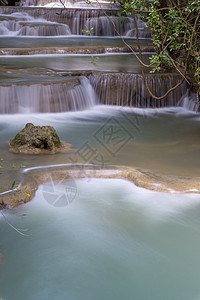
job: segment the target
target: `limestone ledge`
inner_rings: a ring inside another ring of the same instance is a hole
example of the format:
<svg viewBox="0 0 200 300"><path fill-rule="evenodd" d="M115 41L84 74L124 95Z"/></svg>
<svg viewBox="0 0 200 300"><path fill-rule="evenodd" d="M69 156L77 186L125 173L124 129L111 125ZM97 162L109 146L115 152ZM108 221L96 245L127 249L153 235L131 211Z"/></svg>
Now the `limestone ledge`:
<svg viewBox="0 0 200 300"><path fill-rule="evenodd" d="M90 167L88 168L83 166L77 169L53 170L38 170L38 172L26 172L23 183L13 191L9 191L9 192L1 195L0 209L9 208L14 208L26 203L30 201L34 196L38 186L47 182L52 181L73 180L85 178L122 179L128 180L132 182L137 186L143 188L154 191L168 193L200 193L200 177L190 178L192 177L184 177L172 176L160 174L154 174L149 171L141 171L134 169L126 167L121 167L112 169L95 169Z"/></svg>

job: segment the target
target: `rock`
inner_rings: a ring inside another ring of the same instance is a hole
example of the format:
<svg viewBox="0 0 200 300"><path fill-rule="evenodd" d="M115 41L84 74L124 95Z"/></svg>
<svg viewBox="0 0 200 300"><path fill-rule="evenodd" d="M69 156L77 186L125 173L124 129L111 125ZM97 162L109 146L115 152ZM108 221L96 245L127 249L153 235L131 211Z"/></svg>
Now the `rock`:
<svg viewBox="0 0 200 300"><path fill-rule="evenodd" d="M0 202L0 210L6 208L7 205L6 204L3 200L1 201Z"/></svg>
<svg viewBox="0 0 200 300"><path fill-rule="evenodd" d="M14 139L10 140L10 144L11 148L14 152L20 153L31 154L50 153L54 153L62 149L64 145L60 140L54 128L50 126L35 126L31 123L27 123L24 129L19 132L15 137Z"/></svg>

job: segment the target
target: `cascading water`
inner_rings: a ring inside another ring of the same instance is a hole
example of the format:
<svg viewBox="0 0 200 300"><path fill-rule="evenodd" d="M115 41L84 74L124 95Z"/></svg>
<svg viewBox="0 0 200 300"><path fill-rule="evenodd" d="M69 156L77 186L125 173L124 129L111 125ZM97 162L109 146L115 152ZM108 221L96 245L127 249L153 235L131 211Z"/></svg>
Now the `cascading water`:
<svg viewBox="0 0 200 300"><path fill-rule="evenodd" d="M137 18L136 21L137 21L138 33L138 37L141 38L151 38L151 33L148 29L147 26L148 25L139 18ZM132 37L136 37L137 32L136 31L135 24L131 18L132 22L131 27L129 29L126 33L126 36Z"/></svg>
<svg viewBox="0 0 200 300"><path fill-rule="evenodd" d="M88 9L72 8L68 9L54 8L53 9L44 7L33 7L35 8L29 7L2 7L1 5L0 9L0 13L3 14L10 14L16 12L27 13L31 16L37 18L44 18L49 21L69 25L71 30L73 28L73 24L74 20L78 18L80 26L79 31L79 33L82 29L86 29L85 26L88 18L97 18L103 16L105 16L105 13L103 10L94 8ZM118 10L114 9L108 9L107 8L106 13L109 16L117 16ZM78 34L78 31L77 33L73 32L73 34Z"/></svg>
<svg viewBox="0 0 200 300"><path fill-rule="evenodd" d="M83 110L91 107L97 104L98 102L92 87L88 79L82 76L80 79L69 80L65 82L52 82L48 83L46 82L37 84L33 83L28 85L21 84L19 85L13 84L5 86L0 86L0 113L3 114L26 113L53 112L59 112L72 111Z"/></svg>
<svg viewBox="0 0 200 300"><path fill-rule="evenodd" d="M135 26L132 18L128 17L123 17L123 19L117 16L117 9L106 9L106 17L104 10L100 9L65 9L53 8L55 9L47 8L37 7L33 9L26 7L21 7L17 9L20 10L22 17L24 14L24 18L31 18L31 16L36 19L31 19L28 21L34 23L27 26L33 26L35 21L35 27L39 21L41 26L42 25L39 18L42 19L43 26L57 26L59 25L54 23L61 23L63 27L58 30L64 30L64 24L70 27L65 27L66 33L60 32L62 33L57 32L57 35L70 34L69 28L70 29L72 34L79 35L88 35L87 31L90 31L89 35L98 36L118 36L118 34L134 37L136 36ZM146 27L144 22L138 19L137 18L138 25L140 29L139 34L142 37L150 38L150 34ZM2 13L4 18L9 16L14 17L13 13L16 13L16 8L0 7L0 13ZM45 34L48 35L56 35L56 31L55 34ZM17 20L13 20L14 25ZM111 16L111 20L107 19ZM49 23L46 21L50 21Z"/></svg>
<svg viewBox="0 0 200 300"><path fill-rule="evenodd" d="M105 16L101 16L97 18L88 18L86 22L86 28L89 28L87 29L94 28L92 29L90 34L96 36L116 36L120 34L123 35L130 35L128 34L131 30L134 26L135 28L134 23L132 18L126 18L123 20L119 17L112 17L111 19L107 19L109 18Z"/></svg>
<svg viewBox="0 0 200 300"><path fill-rule="evenodd" d="M7 203L5 197L14 199L14 206L28 202L41 182L32 202L21 206L13 211L5 210L0 217L0 299L18 300L49 299L103 300L142 299L155 300L166 299L180 300L197 299L200 294L199 281L200 274L199 261L200 243L199 237L199 177L200 159L199 133L200 129L199 116L177 106L195 111L199 108L197 102L186 95L187 86L185 82L163 100L154 100L146 90L139 63L133 54L127 53L121 54L112 52L129 51L117 38L113 26L106 18L103 9L57 9L37 7L0 7L1 40L0 51L0 194L0 209ZM62 141L74 145L71 153L62 152L52 155L34 155L16 154L9 151L8 141L29 122L35 125L49 125L55 127ZM178 83L179 77L172 74L147 75L148 85L158 97ZM136 40L131 38L136 34L132 18L126 18L121 25L117 9L106 9L107 16L113 16L113 21L120 34L130 36L125 39L132 47L137 47ZM24 0L22 4L55 6L47 0ZM150 35L143 22L138 21L139 37L146 37ZM144 62L148 64L153 51L142 48ZM86 35L93 26L92 36L74 36L75 34ZM152 46L150 41L142 39L144 46ZM17 192L23 171L24 178L21 188ZM140 109L161 107L176 106L165 109ZM13 228L24 234L33 236L21 237ZM128 108L114 107L108 105L128 106ZM61 1L66 5L74 5L65 0ZM89 55L75 55L74 53L86 53ZM133 181L144 187L134 186ZM101 38L93 36L104 35L108 37ZM99 176L107 179L91 179ZM122 176L128 180L115 179ZM98 51L105 54L97 56ZM75 113L56 113L74 111ZM27 37L18 35L32 35ZM178 192L184 190L186 194Z"/></svg>
<svg viewBox="0 0 200 300"><path fill-rule="evenodd" d="M193 95L188 96L186 92L186 95L182 95L184 96L178 101L177 106L180 106L186 108L186 109L192 111L196 111L196 113L199 109L199 103L197 97L197 95L195 94L191 94Z"/></svg>
<svg viewBox="0 0 200 300"><path fill-rule="evenodd" d="M52 36L67 35L71 34L70 30L68 26L64 24L59 24L54 22L46 21L45 19L39 18L35 18L31 16L26 13L21 13L15 12L15 13L0 15L0 35L21 36Z"/></svg>
<svg viewBox="0 0 200 300"><path fill-rule="evenodd" d="M21 6L25 6L44 7L49 7L54 8L58 7L63 8L80 7L84 7L89 8L87 3L85 1L77 0L55 0L51 1L47 0L21 0L20 3ZM101 7L104 6L111 6L111 2L109 1L101 1L102 0L98 1L98 3L95 1L94 0L92 4L99 4L100 2Z"/></svg>
<svg viewBox="0 0 200 300"><path fill-rule="evenodd" d="M107 9L106 13L108 17L112 17L112 23L105 15L105 11L98 9L69 9L31 8L25 7L16 8L0 7L1 16L0 33L6 35L13 35L48 36L69 35L71 30L72 34L88 34L87 30L91 30L91 35L98 36L113 36L118 34L132 36L136 35L133 19L129 17L124 18L123 23L117 15L117 9ZM39 112L57 112L82 109L89 107L98 101L90 101L91 97L85 95L88 90L84 85L82 79L81 83L72 88L68 83L54 82L52 77L52 81L47 84L46 82L38 84L33 83L23 84L15 83L1 85L1 113L16 113L24 111ZM93 73L90 77L90 82L102 104L144 107L186 106L186 100L179 102L179 100L186 92L188 86L184 83L172 93L169 94L164 100L158 101L152 98L147 91L141 74L117 73ZM177 84L179 80L178 76L158 75L160 76L147 75L149 86L155 95L160 96L160 92L165 93L168 89ZM68 57L61 61L48 57L47 63L38 56L37 61L30 60L30 68L32 63L38 67L38 61L41 60L41 65L55 69L70 70L72 58ZM24 52L16 49L2 49L2 55L9 54L13 55L18 54L25 54L27 59L27 54L49 54L53 53L64 54L68 53L66 49L56 48L52 50L48 47L40 49L28 50ZM149 36L149 32L146 29L145 23L141 20L137 19L140 36ZM90 65L84 63L80 71L93 69L92 64L96 69L96 63L92 55ZM123 68L128 57L124 56L119 59L123 60L115 72L126 72ZM134 72L134 65L139 65L138 62L133 62L130 68L127 67L127 71ZM86 53L79 48L70 50L79 53ZM102 53L102 50L94 49L89 53L98 53ZM197 110L196 105L192 105L190 109ZM78 63L78 58L73 57L73 61ZM114 65L110 58L109 65ZM93 90L92 97L96 99ZM73 65L73 69L77 70L77 67ZM25 66L25 59L22 65ZM20 13L15 11L20 9ZM78 95L80 99L78 102Z"/></svg>
<svg viewBox="0 0 200 300"><path fill-rule="evenodd" d="M94 15L92 16L85 14L84 18L82 15L82 11L78 12L74 19L72 32L80 35L84 34L94 36L110 36L127 35L127 34L131 29L134 25L133 19L128 17L124 18L124 20L122 20L122 18L115 16L111 16L110 18L107 16L96 16ZM89 31L89 33L86 32Z"/></svg>
<svg viewBox="0 0 200 300"><path fill-rule="evenodd" d="M106 104L123 106L127 106L142 107L142 108L149 107L156 108L170 106L177 106L179 99L186 93L187 89L187 84L183 83L179 88L175 89L175 91L169 94L165 99L161 100L156 100L151 97L147 90L142 76L137 74L129 74L123 73L119 74L115 73L109 73L107 74L91 74L90 79L91 83L99 98L102 104ZM149 86L149 88L153 91L155 95L160 96L167 92L169 88L175 86L180 80L179 76L167 75L163 75L157 76L151 75L147 75L147 79Z"/></svg>
<svg viewBox="0 0 200 300"><path fill-rule="evenodd" d="M20 1L20 5L23 6L32 6L49 7L62 7L60 8L67 7L72 7L73 3L73 1L63 0L65 1L55 0L50 2L49 0L23 0L25 1Z"/></svg>
<svg viewBox="0 0 200 300"><path fill-rule="evenodd" d="M160 101L152 98L146 89L144 81L141 75L137 74L116 73L104 74L93 73L89 76L89 80L85 77L59 82L52 82L20 84L4 84L0 86L0 95L1 99L0 110L0 114L4 113L51 112L74 111L86 109L99 103L109 105L141 107L143 108L147 107L154 108L176 106L182 106L195 111L198 109L198 104L194 101L190 101L185 98L180 101L179 99L184 96L187 90L187 85L185 82L178 88L164 99ZM163 94L171 87L177 84L180 79L178 76L169 75L157 76L148 75L147 78L150 89L157 95L160 96L161 86Z"/></svg>

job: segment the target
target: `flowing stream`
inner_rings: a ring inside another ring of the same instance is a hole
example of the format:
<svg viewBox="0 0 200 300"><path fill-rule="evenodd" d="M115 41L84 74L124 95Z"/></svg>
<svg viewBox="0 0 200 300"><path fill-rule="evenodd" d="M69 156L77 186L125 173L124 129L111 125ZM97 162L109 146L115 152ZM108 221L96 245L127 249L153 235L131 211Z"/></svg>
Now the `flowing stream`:
<svg viewBox="0 0 200 300"><path fill-rule="evenodd" d="M1 295L4 299L20 299L22 295L26 299L107 299L153 299L181 299L186 300L199 298L199 283L200 269L199 260L200 244L199 240L200 224L200 204L198 195L186 195L170 196L137 188L131 183L120 180L111 180L95 179L88 181L82 180L76 181L77 193L73 202L62 209L49 205L45 198L49 186L40 186L34 200L28 204L5 215L19 228L27 228L31 237L21 237L6 224L2 220L0 229L1 237L1 250L6 256L0 271ZM61 186L55 183L54 197L61 195L68 182L63 182Z"/></svg>
<svg viewBox="0 0 200 300"><path fill-rule="evenodd" d="M133 52L138 53L134 23L129 16L122 23L117 8L102 0L103 11L95 3L91 9L83 2L64 1L66 8L62 9L60 1L27 0L14 7L0 7L0 197L15 185L30 181L31 173L40 175L47 171L47 180L38 185L34 198L29 202L14 209L4 209L0 219L0 297L4 300L38 299L75 300L133 300L196 300L200 299L199 277L200 273L200 244L199 240L200 226L200 200L199 191L193 184L194 180L199 181L200 126L197 102L187 95L188 84L184 82L181 86L161 101L153 99L148 93L141 75L141 67ZM52 125L62 140L71 144L74 150L70 153L44 154L39 156L10 153L8 142L29 122L38 125ZM178 83L180 78L174 73L152 74L145 68L148 84L158 97ZM162 193L140 187L138 182L133 182L114 176L121 167L149 175L153 189L165 184L169 193ZM144 22L137 19L143 59L147 65L154 51L148 30ZM60 165L65 171L73 169L74 174L80 172L80 176L58 179L50 176ZM188 193L180 193L166 186L175 183L176 179L189 181ZM9 226L8 222L20 230L28 236L22 236ZM96 178L98 166L103 170L103 178ZM115 29L122 35L133 51L124 44ZM28 201L31 192L27 189L25 193ZM74 171L75 165L82 166Z"/></svg>

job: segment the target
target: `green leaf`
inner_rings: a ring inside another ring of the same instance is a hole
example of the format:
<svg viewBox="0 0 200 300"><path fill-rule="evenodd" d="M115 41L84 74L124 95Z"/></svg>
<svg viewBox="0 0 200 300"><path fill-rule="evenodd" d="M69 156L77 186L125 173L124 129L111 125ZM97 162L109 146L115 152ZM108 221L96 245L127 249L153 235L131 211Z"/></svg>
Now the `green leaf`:
<svg viewBox="0 0 200 300"><path fill-rule="evenodd" d="M13 189L15 185L15 180L12 184L11 189Z"/></svg>

